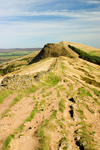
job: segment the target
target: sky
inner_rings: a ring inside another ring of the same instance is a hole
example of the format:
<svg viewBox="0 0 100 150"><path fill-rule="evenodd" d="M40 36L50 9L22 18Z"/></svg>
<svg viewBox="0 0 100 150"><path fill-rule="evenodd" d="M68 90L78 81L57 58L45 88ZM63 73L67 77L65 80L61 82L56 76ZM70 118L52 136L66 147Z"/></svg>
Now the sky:
<svg viewBox="0 0 100 150"><path fill-rule="evenodd" d="M100 48L100 0L0 0L0 48L37 48L35 47L41 48L47 43L57 43L61 41L67 41L79 43L98 48Z"/></svg>

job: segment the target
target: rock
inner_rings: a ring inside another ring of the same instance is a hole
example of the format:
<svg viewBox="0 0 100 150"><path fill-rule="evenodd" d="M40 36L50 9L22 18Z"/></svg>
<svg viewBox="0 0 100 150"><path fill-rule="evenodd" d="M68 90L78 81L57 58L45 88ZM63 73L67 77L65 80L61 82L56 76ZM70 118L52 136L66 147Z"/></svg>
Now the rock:
<svg viewBox="0 0 100 150"><path fill-rule="evenodd" d="M79 114L78 112L74 110L73 120L77 122L78 120L78 122L81 121L81 117L80 119Z"/></svg>
<svg viewBox="0 0 100 150"><path fill-rule="evenodd" d="M22 75L24 76L18 75L15 75L11 76L7 76L3 79L1 83L2 85L3 86L7 88L7 89L14 90L19 90L17 91L21 90L31 87L33 83L33 79L32 76L28 75Z"/></svg>

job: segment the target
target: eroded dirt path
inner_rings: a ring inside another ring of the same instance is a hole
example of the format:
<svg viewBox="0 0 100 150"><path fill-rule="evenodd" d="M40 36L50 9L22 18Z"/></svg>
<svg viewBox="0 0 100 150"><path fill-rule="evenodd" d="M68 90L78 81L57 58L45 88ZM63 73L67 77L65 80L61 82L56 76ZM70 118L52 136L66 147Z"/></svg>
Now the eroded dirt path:
<svg viewBox="0 0 100 150"><path fill-rule="evenodd" d="M17 95L19 94L15 93L11 95L4 100L3 103L0 104L0 114L1 114L6 110L8 109L10 104L11 104L15 97L17 97Z"/></svg>
<svg viewBox="0 0 100 150"><path fill-rule="evenodd" d="M7 115L7 117L4 117L4 118L0 120L0 143L2 143L6 138L9 134L13 133L16 128L21 124L22 124L25 119L27 119L27 118L30 114L35 105L35 103L31 98L23 97L21 101L19 101L16 105L11 108ZM2 144L0 144L1 146L2 148Z"/></svg>

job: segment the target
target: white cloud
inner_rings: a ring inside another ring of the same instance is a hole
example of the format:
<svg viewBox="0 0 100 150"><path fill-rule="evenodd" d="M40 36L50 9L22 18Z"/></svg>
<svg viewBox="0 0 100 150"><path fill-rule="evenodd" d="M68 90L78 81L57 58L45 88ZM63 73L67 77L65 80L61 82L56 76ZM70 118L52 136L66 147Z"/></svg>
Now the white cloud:
<svg viewBox="0 0 100 150"><path fill-rule="evenodd" d="M88 3L95 4L100 4L100 1L96 0L87 0Z"/></svg>
<svg viewBox="0 0 100 150"><path fill-rule="evenodd" d="M61 22L57 21L50 21L44 22L46 21L37 22L33 23L35 22L11 22L7 24L7 22L1 22L4 24L0 24L0 35L3 35L1 36L0 37L0 47L21 47L42 47L45 43L50 42L58 42L64 40L71 40L71 36L73 41L74 40L76 39L78 40L82 39L83 41L86 40L85 34L88 35L87 37L94 39L92 38L94 37L89 37L90 34L95 35L95 40L99 41L98 40L96 37L96 33L94 32L98 32L100 31L99 27L95 27L91 26L91 29L89 25L85 25L82 23L77 23L77 19L74 23L72 23L73 21L71 20L69 21L65 21ZM41 43L42 41L42 44L38 44ZM84 33L84 36L81 35L83 35ZM80 35L80 39L79 37ZM85 36L85 39L84 38Z"/></svg>
<svg viewBox="0 0 100 150"><path fill-rule="evenodd" d="M23 12L19 11L19 12L13 9L12 10L8 12L2 12L4 11L0 10L0 15L1 17L8 16L12 17L25 16L27 17L32 16L52 16L52 17L54 16L63 17L78 18L90 21L94 21L98 20L96 21L100 20L100 11L88 11L84 10L76 11L60 10L61 11L57 10L53 11L49 10L47 11L43 11L37 12L39 11L28 12L30 11Z"/></svg>
<svg viewBox="0 0 100 150"><path fill-rule="evenodd" d="M70 10L66 9L58 10L48 10L44 8L44 10L42 11L35 11L34 9L38 4L41 5L50 2L59 1L57 0L47 0L49 1L43 0L4 0L0 1L0 36L0 48L3 47L8 47L6 48L13 47L35 47L33 46L40 47L44 42L44 44L48 42L58 42L64 40L71 40L75 41L75 39L85 41L91 39L93 42L93 40L98 41L99 34L100 28L99 29L100 17L100 11L95 9L94 10L90 9L84 10L85 9L75 10ZM99 1L89 0L85 2L92 3L99 4ZM20 16L22 19L24 15L26 20L20 21L19 20ZM37 16L37 18L41 17L42 19L41 20L35 19ZM33 20L29 20L30 17L33 16ZM13 19L14 19L19 21L13 21ZM30 9L31 5L33 9ZM54 16L55 20L51 18L53 18ZM89 36L92 35L93 37Z"/></svg>
<svg viewBox="0 0 100 150"><path fill-rule="evenodd" d="M100 3L100 1L98 0L78 0L83 2L86 3L99 5Z"/></svg>

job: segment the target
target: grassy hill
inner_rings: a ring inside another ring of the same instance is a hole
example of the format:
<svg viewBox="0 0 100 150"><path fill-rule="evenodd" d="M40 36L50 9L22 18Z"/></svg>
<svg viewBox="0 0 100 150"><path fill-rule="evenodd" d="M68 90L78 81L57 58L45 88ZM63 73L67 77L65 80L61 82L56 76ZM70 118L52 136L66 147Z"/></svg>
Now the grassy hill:
<svg viewBox="0 0 100 150"><path fill-rule="evenodd" d="M63 42L59 42L62 43L64 45L70 45L82 50L83 51L91 55L96 56L100 56L100 49L92 47L78 43L71 42L65 41L61 41Z"/></svg>
<svg viewBox="0 0 100 150"><path fill-rule="evenodd" d="M7 150L7 149L14 150L14 149L19 150L19 149L24 150L26 149L31 150L72 150L70 149L77 150L79 149L84 150L99 150L100 146L100 94L100 66L96 64L90 62L79 58L77 54L70 49L68 44L64 46L70 53L70 57L66 55L64 56L56 55L51 57L43 57L45 59L41 59L44 55L43 51L42 54L39 52L33 55L25 56L17 61L9 62L9 64L4 64L6 65L1 67L4 68L12 64L15 66L21 62L25 61L25 64L16 68L19 70L14 70L1 77L0 103L0 149ZM38 56L40 60L33 63L33 60ZM73 53L75 57L71 57ZM58 52L55 50L56 54ZM50 51L50 56L52 53Z"/></svg>

